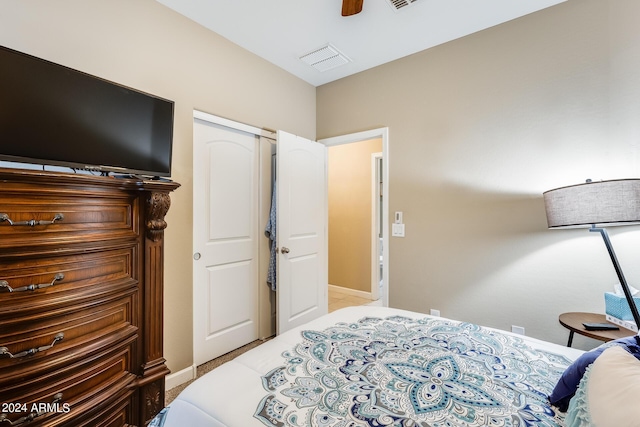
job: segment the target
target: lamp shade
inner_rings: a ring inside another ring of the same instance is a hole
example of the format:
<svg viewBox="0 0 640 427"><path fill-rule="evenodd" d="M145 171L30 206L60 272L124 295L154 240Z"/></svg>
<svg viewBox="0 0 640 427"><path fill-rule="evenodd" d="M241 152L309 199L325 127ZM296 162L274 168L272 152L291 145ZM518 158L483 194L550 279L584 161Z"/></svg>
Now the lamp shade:
<svg viewBox="0 0 640 427"><path fill-rule="evenodd" d="M549 228L574 227L585 227L593 225L609 226L624 225L631 225L640 222L640 179L622 179L587 183L553 189L543 193L548 224Z"/></svg>

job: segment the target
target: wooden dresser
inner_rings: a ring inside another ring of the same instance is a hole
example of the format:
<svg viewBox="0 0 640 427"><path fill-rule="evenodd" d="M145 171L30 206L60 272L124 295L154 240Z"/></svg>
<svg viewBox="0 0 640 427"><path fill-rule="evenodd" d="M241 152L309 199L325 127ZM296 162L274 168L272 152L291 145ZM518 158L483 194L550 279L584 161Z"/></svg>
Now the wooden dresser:
<svg viewBox="0 0 640 427"><path fill-rule="evenodd" d="M163 253L164 217L170 206L169 193L179 187L177 183L0 168L0 426L145 426L164 405L164 377L168 372L163 355Z"/></svg>

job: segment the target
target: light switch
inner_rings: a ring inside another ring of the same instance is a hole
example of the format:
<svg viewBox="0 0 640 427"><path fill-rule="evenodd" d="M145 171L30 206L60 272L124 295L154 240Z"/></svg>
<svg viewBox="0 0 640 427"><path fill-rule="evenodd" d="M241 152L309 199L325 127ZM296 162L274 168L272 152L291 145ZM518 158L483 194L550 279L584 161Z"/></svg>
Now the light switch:
<svg viewBox="0 0 640 427"><path fill-rule="evenodd" d="M395 237L405 237L405 224L392 224L392 236Z"/></svg>

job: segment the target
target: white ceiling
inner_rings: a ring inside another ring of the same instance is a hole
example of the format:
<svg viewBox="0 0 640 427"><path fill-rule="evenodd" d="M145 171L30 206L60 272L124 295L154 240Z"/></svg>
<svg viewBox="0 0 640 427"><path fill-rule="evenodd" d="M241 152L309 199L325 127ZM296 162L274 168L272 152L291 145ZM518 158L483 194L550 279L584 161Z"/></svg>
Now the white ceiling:
<svg viewBox="0 0 640 427"><path fill-rule="evenodd" d="M208 28L238 45L293 74L315 86L321 85L341 78L502 23L562 2L566 0L418 0L396 10L391 0L365 0L362 13L349 17L341 17L341 0L156 0L179 13ZM330 43L352 61L322 73L301 61L299 57L324 46Z"/></svg>

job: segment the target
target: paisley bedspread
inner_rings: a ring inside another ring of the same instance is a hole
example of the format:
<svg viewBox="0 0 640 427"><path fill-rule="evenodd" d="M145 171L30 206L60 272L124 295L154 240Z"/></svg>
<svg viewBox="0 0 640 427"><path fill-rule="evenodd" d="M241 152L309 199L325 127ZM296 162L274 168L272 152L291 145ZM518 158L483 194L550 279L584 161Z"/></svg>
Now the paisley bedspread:
<svg viewBox="0 0 640 427"><path fill-rule="evenodd" d="M340 309L277 336L223 364L188 385L152 423L157 427L489 427L553 427L565 425L562 415L556 415L547 402L547 396L567 366L585 352L580 350L512 333L394 308L365 306Z"/></svg>
<svg viewBox="0 0 640 427"><path fill-rule="evenodd" d="M386 317L365 317L353 323L342 322L322 330L301 330L301 342L281 354L282 364L261 376L264 395L253 416L268 427L354 427L358 426L437 427L472 427L476 426L517 427L531 426L548 427L562 426L562 415L556 415L547 402L547 397L561 374L571 362L566 356L531 346L524 338L471 324L430 317L416 319L398 315Z"/></svg>

